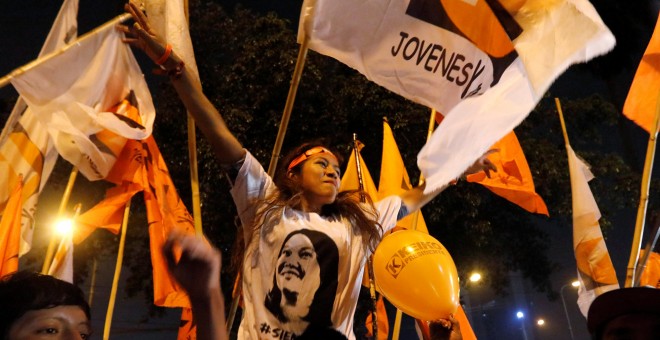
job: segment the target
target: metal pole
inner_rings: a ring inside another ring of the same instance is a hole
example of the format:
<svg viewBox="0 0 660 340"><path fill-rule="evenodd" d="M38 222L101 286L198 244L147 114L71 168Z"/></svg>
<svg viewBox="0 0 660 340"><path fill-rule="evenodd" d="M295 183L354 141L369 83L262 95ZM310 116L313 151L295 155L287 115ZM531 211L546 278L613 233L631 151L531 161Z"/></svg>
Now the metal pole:
<svg viewBox="0 0 660 340"><path fill-rule="evenodd" d="M570 319L564 297L563 292L563 291L566 287L570 285L571 284L566 284L562 286L560 290L560 294L562 301L565 314L571 338L571 340L574 340L574 336Z"/></svg>

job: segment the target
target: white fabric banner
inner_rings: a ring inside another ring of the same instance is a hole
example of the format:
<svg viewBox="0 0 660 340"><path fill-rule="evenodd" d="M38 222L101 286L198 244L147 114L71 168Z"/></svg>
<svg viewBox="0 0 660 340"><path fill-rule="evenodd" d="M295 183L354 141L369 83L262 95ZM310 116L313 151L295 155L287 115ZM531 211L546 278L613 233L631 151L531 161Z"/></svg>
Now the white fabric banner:
<svg viewBox="0 0 660 340"><path fill-rule="evenodd" d="M105 178L118 156L93 137L94 134L107 130L125 138L136 139L144 139L151 134L155 113L149 90L137 63L128 45L121 41L123 34L117 31L114 26L108 24L106 28L68 48L65 52L12 79L12 83L50 134L60 155L79 169L90 181ZM138 109L142 126L133 124L120 115L106 111L126 98L130 98Z"/></svg>
<svg viewBox="0 0 660 340"><path fill-rule="evenodd" d="M614 38L587 0L528 1L518 7L494 11L485 0L402 0L305 0L302 9L298 40L307 39L311 49L333 57L363 73L367 78L404 97L435 109L446 118L418 156L418 164L427 181L426 191L433 191L457 177L477 158L524 119L557 76L573 63L585 61L608 51L614 46Z"/></svg>
<svg viewBox="0 0 660 340"><path fill-rule="evenodd" d="M19 174L23 175L25 184L23 197L24 197L21 227L21 236L20 255L27 253L31 247L35 216L39 194L45 185L57 159L57 153L52 141L43 125L38 121L23 99L19 97L0 135L0 173L5 174L0 182L0 202L6 202ZM42 57L63 47L77 38L77 24L78 0L65 0L39 54Z"/></svg>
<svg viewBox="0 0 660 340"><path fill-rule="evenodd" d="M198 71L193 48L184 9L184 4L182 0L145 0L145 8L149 17L150 23L158 35L164 38L166 42L172 45L173 51L179 55L186 63L189 69L192 70L195 76L199 81Z"/></svg>

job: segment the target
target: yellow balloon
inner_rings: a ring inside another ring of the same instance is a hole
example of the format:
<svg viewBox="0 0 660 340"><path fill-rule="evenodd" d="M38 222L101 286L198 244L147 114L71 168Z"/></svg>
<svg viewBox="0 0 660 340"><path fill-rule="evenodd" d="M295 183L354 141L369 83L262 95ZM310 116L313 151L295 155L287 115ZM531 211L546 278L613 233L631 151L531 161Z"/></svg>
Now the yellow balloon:
<svg viewBox="0 0 660 340"><path fill-rule="evenodd" d="M456 312L459 304L459 283L456 267L449 253L441 243L431 236L422 232L410 230L404 230L395 232L385 237L378 246L373 256L373 263L375 282L381 293L395 306L405 313L418 319L427 320L434 320L447 317Z"/></svg>

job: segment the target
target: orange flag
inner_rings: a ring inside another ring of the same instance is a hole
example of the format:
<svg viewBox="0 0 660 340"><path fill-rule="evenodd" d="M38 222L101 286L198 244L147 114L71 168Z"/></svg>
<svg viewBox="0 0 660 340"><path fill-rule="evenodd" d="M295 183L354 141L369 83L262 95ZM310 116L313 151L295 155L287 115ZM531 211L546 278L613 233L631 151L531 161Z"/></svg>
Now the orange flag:
<svg viewBox="0 0 660 340"><path fill-rule="evenodd" d="M195 234L192 218L183 204L175 189L163 158L152 136L142 141L130 140L126 142L116 162L105 179L118 185L106 192L106 198L94 207L77 218L76 222L82 226L79 234L75 236L76 243L80 242L97 227L107 228L114 232L118 231L125 204L135 193L142 191L147 209L154 288L154 304L166 307L190 307L190 303L186 294L169 275L166 266L166 262L160 250L172 228L180 229L184 233Z"/></svg>
<svg viewBox="0 0 660 340"><path fill-rule="evenodd" d="M375 339L378 340L387 340L389 333L389 325L383 296L380 294L376 302L377 325L378 335ZM372 315L373 314L369 313L366 320L366 326L367 330L366 337L369 338L373 338L372 325Z"/></svg>
<svg viewBox="0 0 660 340"><path fill-rule="evenodd" d="M623 109L623 113L641 127L651 134L658 105L658 100L660 93L660 17L658 17L654 32L637 70L631 86ZM652 134L658 131L656 130Z"/></svg>
<svg viewBox="0 0 660 340"><path fill-rule="evenodd" d="M390 127L386 120L383 123L383 138L382 161L378 192L381 199L391 195L398 195L412 188L408 174L406 170L399 150ZM397 226L411 230L415 224L415 229L427 233L428 231L424 218L420 211L415 214L411 214L397 222Z"/></svg>
<svg viewBox="0 0 660 340"><path fill-rule="evenodd" d="M395 194L400 194L404 191L412 188L409 177L406 170L399 150L388 122L384 120L382 161L379 185L379 193L381 198ZM460 324L464 339L476 339L470 325L460 305L456 317ZM422 231L428 234L428 229L421 211L417 213L416 230ZM414 215L410 215L397 222L397 227L402 227L408 229L412 228L414 221ZM423 321L417 320L419 325L425 324ZM436 115L436 120L439 116L442 120L442 115ZM424 333L424 328L420 327Z"/></svg>
<svg viewBox="0 0 660 340"><path fill-rule="evenodd" d="M490 149L498 149L499 151L488 156L489 160L494 163L497 168L498 172L492 173L490 179L483 172L467 176L467 181L483 185L497 195L504 198L530 212L549 215L546 205L540 196L536 193L531 172L519 142L513 130L493 145ZM443 116L438 112L435 117L438 124L442 122Z"/></svg>
<svg viewBox="0 0 660 340"><path fill-rule="evenodd" d="M357 164L355 157L355 152L351 150L351 154L347 163L347 166L342 177L339 191L358 190L359 188L359 182ZM365 145L358 141L358 158L361 166L360 168L364 190L371 198L374 202L378 200L378 190L377 190L372 177L364 162L360 152Z"/></svg>
<svg viewBox="0 0 660 340"><path fill-rule="evenodd" d="M0 221L0 277L18 271L18 266L21 230L22 202L23 181L22 175L19 175L18 181L8 200Z"/></svg>
<svg viewBox="0 0 660 340"><path fill-rule="evenodd" d="M651 286L656 288L660 288L660 254L656 252L652 252L649 257L644 270L641 275L640 280L639 286ZM645 250L640 250L639 258L641 259Z"/></svg>
<svg viewBox="0 0 660 340"><path fill-rule="evenodd" d="M484 172L473 174L467 176L467 181L478 183L484 186L494 193L521 207L529 212L549 215L547 208L542 198L535 191L532 175L520 144L514 132L512 131L493 145L491 149L500 149L487 157L497 166L498 171L495 173L491 173L491 178L487 177Z"/></svg>

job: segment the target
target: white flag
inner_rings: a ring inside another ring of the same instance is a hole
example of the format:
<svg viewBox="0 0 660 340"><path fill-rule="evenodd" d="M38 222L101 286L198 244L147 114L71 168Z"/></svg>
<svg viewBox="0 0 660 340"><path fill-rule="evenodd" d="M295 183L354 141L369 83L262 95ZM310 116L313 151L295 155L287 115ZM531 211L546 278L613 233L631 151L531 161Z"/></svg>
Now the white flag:
<svg viewBox="0 0 660 340"><path fill-rule="evenodd" d="M588 184L594 177L588 167L581 159L577 157L571 146L566 144L571 182L573 218L573 243L580 286L578 290L578 305L582 313L586 317L590 305L597 296L605 292L619 288L616 274L605 243L598 220L600 219L601 214Z"/></svg>
<svg viewBox="0 0 660 340"><path fill-rule="evenodd" d="M426 191L433 191L457 177L493 144L507 134L525 118L557 76L573 63L585 61L608 51L614 46L614 38L587 0L526 1L504 8L496 1L476 0L406 0L402 1L374 0L306 0L303 5L298 40L308 39L310 48L333 57L363 73L367 78L404 97L435 109L445 115L445 119L431 139L418 155L418 165L426 179Z"/></svg>
<svg viewBox="0 0 660 340"><path fill-rule="evenodd" d="M34 116L33 112L28 108L23 99L19 97L0 135L0 173L5 174L0 181L0 207L4 207L9 197L10 189L14 187L19 175L22 174L25 181L23 209L21 225L21 234L20 255L27 253L31 247L35 215L39 194L46 183L57 159L57 152L45 128ZM63 47L77 37L77 24L78 0L65 0L57 16L39 55L41 57Z"/></svg>
<svg viewBox="0 0 660 340"><path fill-rule="evenodd" d="M133 139L144 139L151 134L155 113L149 90L137 63L129 47L122 40L123 34L117 31L113 25L108 26L84 40L72 45L63 53L12 79L12 83L34 112L36 117L47 129L60 155L79 169L81 173L91 180L97 180L105 177L116 160L116 154L94 136L99 133L109 131L121 137ZM118 113L108 111L127 98L138 108L140 125Z"/></svg>
<svg viewBox="0 0 660 340"><path fill-rule="evenodd" d="M145 0L145 9L149 16L150 23L158 36L163 37L167 43L171 44L175 52L186 62L186 66L191 70L199 82L198 70L196 64L194 52L189 32L188 22L185 16L184 3L182 0Z"/></svg>

